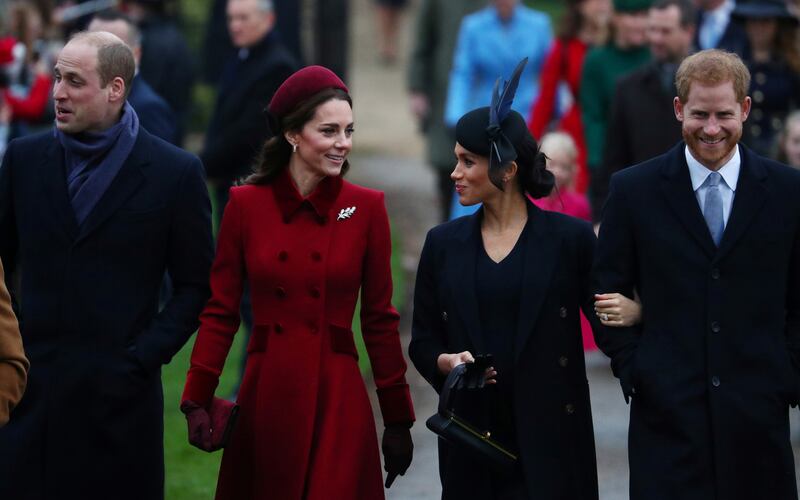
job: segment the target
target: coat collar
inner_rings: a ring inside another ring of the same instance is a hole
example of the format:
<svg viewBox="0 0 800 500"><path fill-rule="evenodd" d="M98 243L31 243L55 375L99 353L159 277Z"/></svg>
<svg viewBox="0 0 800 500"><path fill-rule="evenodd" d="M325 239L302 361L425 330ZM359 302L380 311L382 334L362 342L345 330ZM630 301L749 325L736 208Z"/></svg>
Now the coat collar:
<svg viewBox="0 0 800 500"><path fill-rule="evenodd" d="M305 198L300 194L291 178L287 167L273 180L273 193L277 204L281 212L284 221L288 223L304 205L310 206L320 223L326 222L329 217L330 210L337 199L343 184L341 176L324 178L310 195Z"/></svg>
<svg viewBox="0 0 800 500"><path fill-rule="evenodd" d="M690 234L711 259L720 260L727 254L752 221L755 215L766 199L766 190L764 183L767 177L766 171L757 156L745 146L739 144L741 156L741 165L737 187L728 223L723 234L719 249L714 245L694 193L684 152L685 144L682 140L663 157L664 161L661 170L662 179L661 188L667 203Z"/></svg>
<svg viewBox="0 0 800 500"><path fill-rule="evenodd" d="M523 265L523 285L520 299L517 330L515 334L515 361L518 360L532 332L552 279L553 270L556 266L561 239L546 212L527 201L528 219L526 228L527 236L524 241L525 247L525 257ZM459 230L455 238L459 243L458 251L452 253L448 267L454 295L457 299L455 304L467 330L467 334L477 353L485 353L485 344L480 327L479 309L475 289L475 275L477 252L482 244L481 227L483 208L476 213L465 218L463 229Z"/></svg>

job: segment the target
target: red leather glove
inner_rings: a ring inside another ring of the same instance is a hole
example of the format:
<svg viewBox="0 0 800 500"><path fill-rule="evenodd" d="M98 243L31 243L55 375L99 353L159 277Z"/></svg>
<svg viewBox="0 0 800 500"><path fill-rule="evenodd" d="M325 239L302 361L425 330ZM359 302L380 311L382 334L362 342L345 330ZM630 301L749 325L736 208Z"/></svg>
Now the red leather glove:
<svg viewBox="0 0 800 500"><path fill-rule="evenodd" d="M237 416L238 406L229 401L214 397L207 409L190 400L185 400L181 405L181 411L186 414L189 434L189 442L200 449L208 452L212 452L223 448L227 443Z"/></svg>
<svg viewBox="0 0 800 500"><path fill-rule="evenodd" d="M384 468L388 472L385 484L386 488L390 487L397 475L404 475L410 465L413 455L413 444L408 426L403 424L391 425L386 427L382 439L382 449L384 457Z"/></svg>
<svg viewBox="0 0 800 500"><path fill-rule="evenodd" d="M211 419L207 411L202 407L190 400L185 400L181 405L180 409L186 415L188 427L188 437L190 444L204 451L210 452L214 450L212 444L212 436Z"/></svg>

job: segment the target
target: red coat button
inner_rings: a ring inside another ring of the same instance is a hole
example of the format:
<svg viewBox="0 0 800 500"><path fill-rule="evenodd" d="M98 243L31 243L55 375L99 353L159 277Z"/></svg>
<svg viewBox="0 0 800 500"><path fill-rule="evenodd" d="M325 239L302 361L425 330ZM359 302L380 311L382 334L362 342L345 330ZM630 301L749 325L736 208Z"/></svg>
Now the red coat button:
<svg viewBox="0 0 800 500"><path fill-rule="evenodd" d="M278 259L282 262L285 262L288 258L288 253L285 251L280 251L278 255Z"/></svg>
<svg viewBox="0 0 800 500"><path fill-rule="evenodd" d="M280 298L285 298L287 294L286 295L286 290L282 287L278 286L275 290L276 296Z"/></svg>
<svg viewBox="0 0 800 500"><path fill-rule="evenodd" d="M277 333L282 333L284 329L281 323L275 323L274 327L274 331Z"/></svg>
<svg viewBox="0 0 800 500"><path fill-rule="evenodd" d="M321 295L320 289L317 287L313 287L310 291L310 295L314 298L319 298Z"/></svg>
<svg viewBox="0 0 800 500"><path fill-rule="evenodd" d="M316 251L314 251L313 253L312 251L311 257L313 261L317 262L321 261L322 257L320 253Z"/></svg>

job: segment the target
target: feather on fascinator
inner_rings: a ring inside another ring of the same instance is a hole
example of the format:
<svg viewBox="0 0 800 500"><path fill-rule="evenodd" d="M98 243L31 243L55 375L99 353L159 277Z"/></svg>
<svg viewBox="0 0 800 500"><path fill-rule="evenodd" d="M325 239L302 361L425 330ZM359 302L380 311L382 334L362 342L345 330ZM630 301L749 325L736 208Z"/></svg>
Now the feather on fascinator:
<svg viewBox="0 0 800 500"><path fill-rule="evenodd" d="M527 128L524 118L517 112L511 109L520 78L528 59L524 58L516 67L509 81L501 83L502 78L498 78L493 89L491 105L473 110L461 117L456 126L456 139L460 145L473 153L488 157L490 179L495 186L503 191L503 184L498 178L499 167L517 159L516 145L524 138Z"/></svg>

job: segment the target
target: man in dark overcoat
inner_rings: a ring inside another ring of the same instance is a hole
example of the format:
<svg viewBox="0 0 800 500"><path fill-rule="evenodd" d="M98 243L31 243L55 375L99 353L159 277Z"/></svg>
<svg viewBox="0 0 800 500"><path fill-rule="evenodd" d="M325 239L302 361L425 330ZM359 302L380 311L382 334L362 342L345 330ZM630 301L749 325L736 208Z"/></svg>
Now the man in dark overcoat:
<svg viewBox="0 0 800 500"><path fill-rule="evenodd" d="M228 27L232 42L238 51L224 68L220 77L217 99L207 133L201 157L209 178L213 183L220 219L222 209L227 201L228 189L235 179L249 173L255 160L270 132L267 118L264 111L273 94L285 79L298 69L298 65L291 53L284 47L274 29L276 20L272 2L268 0L228 0L227 11Z"/></svg>
<svg viewBox="0 0 800 500"><path fill-rule="evenodd" d="M671 148L681 137L681 124L674 119L672 100L675 94L675 74L680 63L691 52L696 20L696 10L690 0L656 0L648 12L648 22L647 37L652 59L650 63L621 78L617 84L611 107L608 129L614 132L606 135L606 142L602 165L594 171L591 180L592 213L599 216L608 193L608 184L611 175L615 172L662 154Z"/></svg>
<svg viewBox="0 0 800 500"><path fill-rule="evenodd" d="M598 345L610 356L613 369L631 403L629 434L630 494L631 500L797 500L795 469L789 437L789 406L797 403L800 396L800 196L800 172L757 155L738 142L752 103L747 94L750 75L736 54L709 49L687 57L678 69L675 115L682 124L683 141L665 154L613 175L600 232L594 270L596 291L618 290L626 294L639 293L644 313L639 327L597 330Z"/></svg>
<svg viewBox="0 0 800 500"><path fill-rule="evenodd" d="M10 272L15 269L21 283L15 293L24 345L32 366L27 391L9 424L0 431L0 498L17 500L92 499L150 500L164 498L163 405L160 369L182 346L198 325L198 315L209 295L208 274L213 256L208 196L199 159L147 133L125 99L135 70L132 52L119 38L107 32L78 33L61 51L54 70L56 129L10 142L0 172L0 257L7 268L7 284L16 283ZM175 291L162 310L158 310L159 287L165 272L170 274Z"/></svg>

